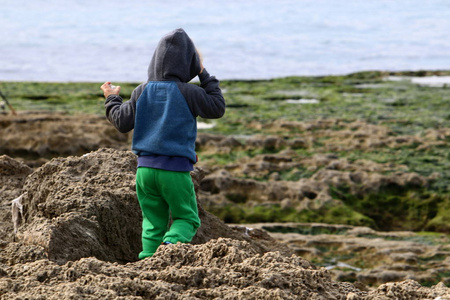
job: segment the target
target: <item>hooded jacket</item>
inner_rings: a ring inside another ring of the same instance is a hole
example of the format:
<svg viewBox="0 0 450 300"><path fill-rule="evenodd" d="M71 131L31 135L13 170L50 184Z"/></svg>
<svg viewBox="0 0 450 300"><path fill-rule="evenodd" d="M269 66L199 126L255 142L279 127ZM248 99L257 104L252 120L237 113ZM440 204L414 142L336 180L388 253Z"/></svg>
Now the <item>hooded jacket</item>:
<svg viewBox="0 0 450 300"><path fill-rule="evenodd" d="M192 164L196 162L195 147L195 141L197 133L196 120L197 115L203 118L213 119L222 117L225 111L225 102L219 86L219 81L205 70L200 74L201 67L198 53L192 41L183 29L177 29L163 36L156 48L148 68L148 78L147 82L140 84L133 92L129 101L123 103L123 99L118 95L109 95L105 102L106 114L109 121L121 132L125 133L134 129L132 151L139 156L137 165L177 171L192 171ZM198 75L200 80L200 86L187 83Z"/></svg>

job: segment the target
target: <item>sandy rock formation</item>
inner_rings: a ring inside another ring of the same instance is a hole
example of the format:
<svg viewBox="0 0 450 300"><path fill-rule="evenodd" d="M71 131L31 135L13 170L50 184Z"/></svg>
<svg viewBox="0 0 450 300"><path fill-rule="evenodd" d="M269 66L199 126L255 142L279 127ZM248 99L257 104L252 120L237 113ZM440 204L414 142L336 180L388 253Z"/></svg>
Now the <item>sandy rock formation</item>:
<svg viewBox="0 0 450 300"><path fill-rule="evenodd" d="M108 149L104 149L78 157L55 158L38 169L28 177L23 190L28 193L23 202L24 208L24 223L21 227L17 239L27 245L35 245L43 247L51 260L61 263L90 256L94 256L102 260L125 262L135 260L137 254L140 250L140 228L141 212L135 196L134 174L136 170L136 158L131 152Z"/></svg>
<svg viewBox="0 0 450 300"><path fill-rule="evenodd" d="M85 258L60 266L47 260L41 260L28 264L26 269L19 265L9 267L2 270L6 274L15 274L14 278L0 278L0 294L3 299L18 299L50 295L55 298L64 299L76 298L91 299L115 299L119 296L129 299L211 299L216 298L233 299L337 299L350 292L357 295L361 295L360 291L350 284L332 282L326 269L316 270L306 261L298 257L287 258L277 253L271 252L260 256L245 242L226 239L219 239L200 245L171 245L160 250L150 259L124 265L113 264L93 258Z"/></svg>
<svg viewBox="0 0 450 300"><path fill-rule="evenodd" d="M102 149L79 157L57 158L45 164L28 177L23 190L28 194L23 198L24 212L24 222L18 234L18 241L24 245L41 247L50 259L60 264L85 257L94 256L101 260L124 263L136 260L141 247L141 213L135 191L136 156L130 151L123 151L111 149ZM239 240L247 240L260 254L275 249L285 253L291 253L287 247L277 244L266 232L257 230L248 232L243 229L232 230L220 220L207 212L200 205L199 209L202 225L193 241L194 244L203 243L215 238L228 237ZM196 170L192 176L197 188L204 175L200 170Z"/></svg>
<svg viewBox="0 0 450 300"><path fill-rule="evenodd" d="M215 298L228 299L390 299L405 298L432 299L449 297L449 289L442 284L429 288L423 287L413 280L385 284L376 289L370 289L361 283L336 282L332 278L333 274L324 268L318 268L303 258L291 254L292 250L277 242L262 229L240 226L230 227L200 208L202 226L192 244L180 244L160 247L154 257L140 261L135 261L139 249L140 231L140 213L134 191L135 156L130 152L108 149L101 149L80 157L56 158L45 164L27 177L23 190L28 195L24 197L25 217L18 236L18 242L0 242L0 299L211 299ZM397 261L414 261L414 254L397 252L390 256ZM205 174L200 168L191 174L197 191ZM19 168L22 164L3 158ZM24 167L25 175L30 169Z"/></svg>
<svg viewBox="0 0 450 300"><path fill-rule="evenodd" d="M23 265L19 264L0 268L0 299L177 299L325 299L447 299L450 295L450 290L442 284L429 288L420 286L417 282L411 280L381 285L378 289L369 290L364 285L333 281L325 268L316 269L308 261L296 256L286 257L277 252L258 254L247 242L220 238L201 245L179 244L160 248L152 258L123 265L103 261L90 257L60 265L45 259Z"/></svg>

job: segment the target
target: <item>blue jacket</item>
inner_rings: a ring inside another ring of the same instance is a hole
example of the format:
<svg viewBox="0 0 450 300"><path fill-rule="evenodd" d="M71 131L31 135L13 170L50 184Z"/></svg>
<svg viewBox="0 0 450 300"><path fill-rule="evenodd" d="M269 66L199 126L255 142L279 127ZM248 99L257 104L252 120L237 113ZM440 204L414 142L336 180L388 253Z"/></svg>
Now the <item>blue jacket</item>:
<svg viewBox="0 0 450 300"><path fill-rule="evenodd" d="M171 81L157 81L155 82L149 82L137 102L132 149L135 154L144 156L157 155L161 155L181 157L187 157L191 162L196 163L195 143L197 132L196 118L192 114L186 101L175 82Z"/></svg>

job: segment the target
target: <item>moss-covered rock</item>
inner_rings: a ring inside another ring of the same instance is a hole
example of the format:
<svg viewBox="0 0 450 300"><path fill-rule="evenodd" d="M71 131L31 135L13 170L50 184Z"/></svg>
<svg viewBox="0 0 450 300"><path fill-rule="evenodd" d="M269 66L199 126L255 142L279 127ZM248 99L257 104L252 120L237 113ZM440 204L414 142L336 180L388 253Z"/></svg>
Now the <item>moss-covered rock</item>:
<svg viewBox="0 0 450 300"><path fill-rule="evenodd" d="M197 148L200 160L198 164L214 173L221 169L229 173L228 182L253 182L252 187L235 185L233 189L215 187L215 192L206 189L202 195L209 208L225 220L234 222L263 221L321 221L337 223L370 225L375 228L449 231L450 163L450 115L448 108L450 97L447 87L431 87L415 85L410 80L388 81L387 76L414 76L449 75L448 71L422 71L418 72L361 72L344 76L292 77L253 81L222 81L221 85L227 102L227 112L222 119L214 120L215 127L200 130ZM18 111L37 109L64 111L70 114L85 113L104 115L103 97L98 83L64 83L0 82L0 88ZM407 184L387 183L380 180L402 178L410 175L421 182ZM120 83L123 97L127 99L137 83ZM129 147L129 139L117 139L115 147ZM2 151L11 155L18 152L6 147ZM95 132L90 132L88 138L95 140ZM0 122L0 130L8 125ZM318 179L323 173L329 176ZM76 138L83 138L80 132ZM378 181L379 187L372 185Z"/></svg>

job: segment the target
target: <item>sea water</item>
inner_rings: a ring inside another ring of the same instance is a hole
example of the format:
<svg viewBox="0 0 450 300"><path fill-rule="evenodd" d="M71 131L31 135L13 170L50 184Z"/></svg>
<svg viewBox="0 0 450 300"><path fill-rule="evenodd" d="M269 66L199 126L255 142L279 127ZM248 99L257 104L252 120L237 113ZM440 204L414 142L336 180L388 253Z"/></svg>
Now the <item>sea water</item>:
<svg viewBox="0 0 450 300"><path fill-rule="evenodd" d="M27 81L116 81L139 82L147 80L147 68L156 45L162 35L176 28L184 28L204 55L204 64L208 71L221 79L263 79L296 75L316 75L343 74L366 70L389 70L450 69L450 1L444 0L291 0L215 1L193 0L189 1L95 0L13 0L0 0L0 80Z"/></svg>

